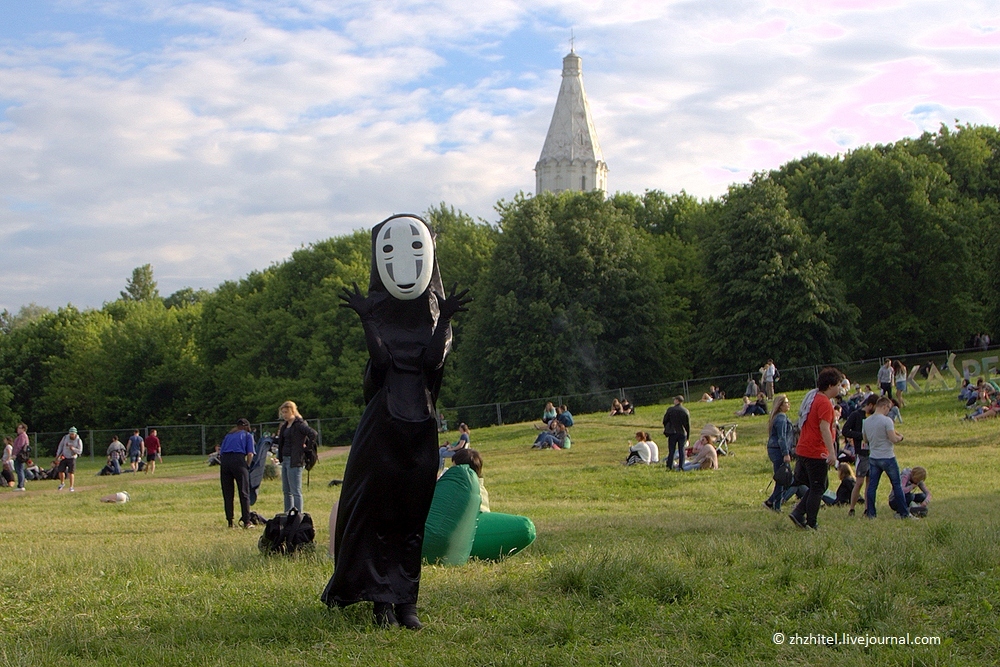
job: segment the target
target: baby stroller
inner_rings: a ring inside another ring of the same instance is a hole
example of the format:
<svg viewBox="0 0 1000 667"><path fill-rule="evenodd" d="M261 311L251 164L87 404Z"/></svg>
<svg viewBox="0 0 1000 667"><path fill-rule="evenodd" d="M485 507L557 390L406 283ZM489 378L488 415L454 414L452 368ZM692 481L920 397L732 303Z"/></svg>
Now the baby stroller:
<svg viewBox="0 0 1000 667"><path fill-rule="evenodd" d="M718 427L723 434L719 439L716 447L718 455L723 456L728 456L733 454L730 450L730 445L736 441L736 432L738 424L735 423L722 425Z"/></svg>

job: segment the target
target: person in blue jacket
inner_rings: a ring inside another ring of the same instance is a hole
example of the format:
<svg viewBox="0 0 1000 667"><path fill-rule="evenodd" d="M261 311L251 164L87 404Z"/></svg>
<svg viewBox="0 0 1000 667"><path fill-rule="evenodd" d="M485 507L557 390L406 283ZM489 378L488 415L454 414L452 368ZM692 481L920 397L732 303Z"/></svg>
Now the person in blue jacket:
<svg viewBox="0 0 1000 667"><path fill-rule="evenodd" d="M239 495L241 508L240 524L246 529L249 524L250 509L249 490L249 466L254 457L255 445L250 425L247 419L241 418L223 440L219 450L220 464L220 478L226 516L230 528L234 527L234 486Z"/></svg>
<svg viewBox="0 0 1000 667"><path fill-rule="evenodd" d="M776 473L783 463L790 463L791 449L794 444L793 439L793 427L786 414L790 408L790 403L786 395L782 394L775 397L768 426L767 454L773 465L773 472ZM776 512L780 512L785 487L775 482L774 490L769 498L763 502L765 508Z"/></svg>

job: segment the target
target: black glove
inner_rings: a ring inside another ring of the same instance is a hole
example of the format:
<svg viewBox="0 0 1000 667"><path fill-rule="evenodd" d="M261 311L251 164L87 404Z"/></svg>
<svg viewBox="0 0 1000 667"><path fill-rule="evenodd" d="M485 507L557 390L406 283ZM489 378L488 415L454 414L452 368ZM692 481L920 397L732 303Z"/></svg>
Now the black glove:
<svg viewBox="0 0 1000 667"><path fill-rule="evenodd" d="M362 318L367 317L370 313L372 304L368 298L362 295L356 283L352 283L354 292L352 292L346 287L343 288L343 293L338 296L344 303L339 304L342 307L351 308Z"/></svg>
<svg viewBox="0 0 1000 667"><path fill-rule="evenodd" d="M454 283L450 295L446 297L436 293L434 295L438 298L440 317L449 321L457 312L468 312L467 304L474 300L470 297L466 297L470 289L465 289L457 294L457 283Z"/></svg>

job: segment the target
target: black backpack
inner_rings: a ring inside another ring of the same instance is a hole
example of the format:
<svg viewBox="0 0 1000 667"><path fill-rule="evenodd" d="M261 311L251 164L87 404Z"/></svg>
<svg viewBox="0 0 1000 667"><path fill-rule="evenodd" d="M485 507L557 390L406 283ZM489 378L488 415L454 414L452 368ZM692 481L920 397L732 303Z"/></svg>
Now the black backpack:
<svg viewBox="0 0 1000 667"><path fill-rule="evenodd" d="M31 447L30 443L26 443L22 448L15 459L18 462L22 463L26 463L31 457Z"/></svg>
<svg viewBox="0 0 1000 667"><path fill-rule="evenodd" d="M314 548L315 531L312 519L310 515L294 508L286 514L278 514L266 522L263 533L259 541L258 546L263 553L272 554L291 554L304 550Z"/></svg>

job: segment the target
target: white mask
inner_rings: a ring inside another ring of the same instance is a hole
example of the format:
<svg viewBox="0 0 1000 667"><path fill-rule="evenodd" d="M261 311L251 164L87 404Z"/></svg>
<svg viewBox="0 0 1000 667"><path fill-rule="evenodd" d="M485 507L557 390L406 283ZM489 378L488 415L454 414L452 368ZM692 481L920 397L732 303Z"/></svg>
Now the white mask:
<svg viewBox="0 0 1000 667"><path fill-rule="evenodd" d="M387 291L394 297L401 300L412 300L423 294L430 284L434 263L434 244L429 229L422 221L409 217L400 217L391 220L385 224L379 232L375 245L375 260L380 277Z"/></svg>

